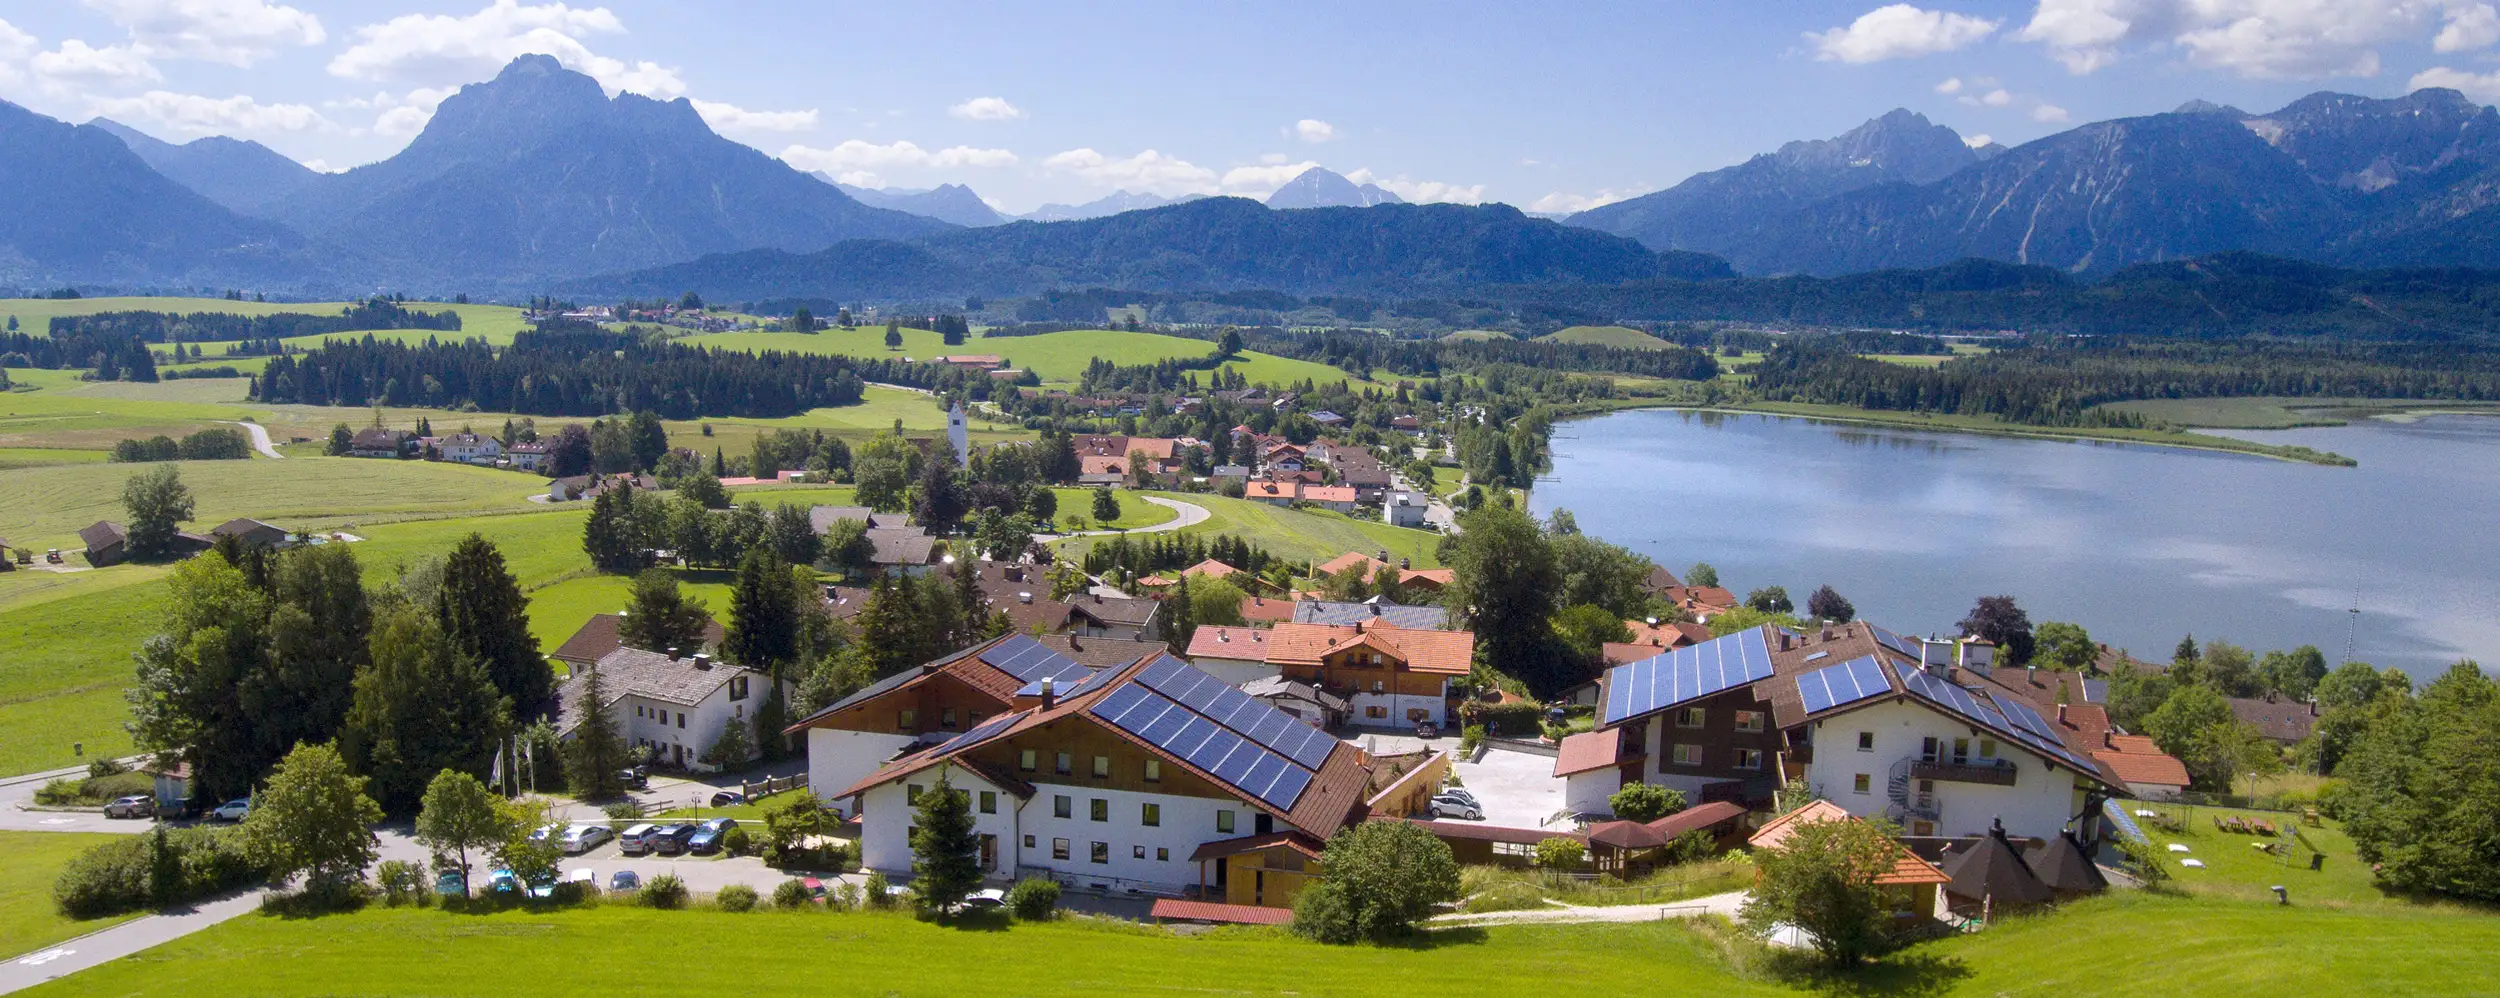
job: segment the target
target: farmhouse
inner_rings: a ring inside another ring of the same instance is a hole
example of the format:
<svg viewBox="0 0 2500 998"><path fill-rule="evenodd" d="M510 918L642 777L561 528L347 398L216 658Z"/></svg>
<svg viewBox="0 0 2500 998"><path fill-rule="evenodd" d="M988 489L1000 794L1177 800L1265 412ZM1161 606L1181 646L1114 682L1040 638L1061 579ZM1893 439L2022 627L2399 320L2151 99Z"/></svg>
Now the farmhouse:
<svg viewBox="0 0 2500 998"><path fill-rule="evenodd" d="M547 444L533 441L516 442L503 451L509 467L517 470L538 471L545 465L549 448Z"/></svg>
<svg viewBox="0 0 2500 998"><path fill-rule="evenodd" d="M286 530L255 519L237 518L221 524L210 531L212 537L234 537L247 547L271 548L283 546L290 542L291 536Z"/></svg>
<svg viewBox="0 0 2500 998"><path fill-rule="evenodd" d="M85 556L92 566L100 568L120 563L127 558L127 528L117 521L99 521L77 532L85 548ZM210 537L186 531L176 531L172 548L177 556L186 556L206 550L214 544Z"/></svg>
<svg viewBox="0 0 2500 998"><path fill-rule="evenodd" d="M1267 661L1285 678L1308 683L1329 694L1348 698L1356 724L1395 727L1427 722L1446 727L1452 719L1448 705L1449 679L1469 673L1474 649L1473 632L1399 628L1387 623L1358 623L1347 625L1280 623L1269 633Z"/></svg>
<svg viewBox="0 0 2500 998"><path fill-rule="evenodd" d="M753 725L752 709L772 681L769 674L714 660L709 654L677 655L627 648L612 651L559 686L554 724L560 737L569 737L590 709L605 709L629 745L650 747L666 765L701 770L723 768L701 760L732 724ZM589 676L598 675L605 704L587 704ZM725 760L727 767L743 764L747 759ZM750 757L759 740L749 737Z"/></svg>
<svg viewBox="0 0 2500 998"><path fill-rule="evenodd" d="M564 477L552 480L547 494L551 501L561 502L591 499L602 493L616 489L657 490L658 484L652 476L627 473L618 473L611 475L588 475Z"/></svg>
<svg viewBox="0 0 2500 998"><path fill-rule="evenodd" d="M464 431L441 438L435 447L445 461L491 467L498 463L503 453L503 447L500 440L472 432Z"/></svg>
<svg viewBox="0 0 2500 998"><path fill-rule="evenodd" d="M621 614L595 614L561 645L549 654L550 658L566 663L571 671L590 667L609 654L624 647L619 631L625 616ZM716 621L706 623L702 648L677 649L682 655L718 648L725 635L723 627Z"/></svg>
<svg viewBox="0 0 2500 998"><path fill-rule="evenodd" d="M375 458L406 458L419 445L414 434L407 431L375 427L359 431L352 436L349 451L349 456Z"/></svg>

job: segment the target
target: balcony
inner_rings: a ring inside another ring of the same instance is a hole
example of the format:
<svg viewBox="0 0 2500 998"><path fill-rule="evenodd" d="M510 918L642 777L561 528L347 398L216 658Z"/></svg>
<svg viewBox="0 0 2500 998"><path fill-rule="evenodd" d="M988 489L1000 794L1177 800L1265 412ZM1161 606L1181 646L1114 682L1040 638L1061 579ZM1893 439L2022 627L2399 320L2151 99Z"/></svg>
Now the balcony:
<svg viewBox="0 0 2500 998"><path fill-rule="evenodd" d="M1911 776L1915 779L2006 786L2016 785L2017 777L2016 765L2009 760L1976 760L1960 762L1922 760L1914 762L1911 768Z"/></svg>

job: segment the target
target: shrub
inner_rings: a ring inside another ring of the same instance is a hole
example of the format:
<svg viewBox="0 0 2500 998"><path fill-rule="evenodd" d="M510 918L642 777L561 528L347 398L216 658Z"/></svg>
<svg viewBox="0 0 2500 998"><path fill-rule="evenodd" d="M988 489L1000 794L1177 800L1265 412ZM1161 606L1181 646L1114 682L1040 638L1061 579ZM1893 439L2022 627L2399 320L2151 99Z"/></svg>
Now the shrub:
<svg viewBox="0 0 2500 998"><path fill-rule="evenodd" d="M743 856L751 854L753 846L751 837L744 827L733 827L722 836L722 848L728 856Z"/></svg>
<svg viewBox="0 0 2500 998"><path fill-rule="evenodd" d="M1323 879L1298 894L1293 927L1295 932L1326 942L1349 942L1359 938L1379 939L1405 935L1437 905L1458 898L1461 875L1449 846L1416 824L1371 822L1354 825L1331 838L1322 857Z"/></svg>
<svg viewBox="0 0 2500 998"><path fill-rule="evenodd" d="M1053 917L1061 894L1061 886L1056 882L1042 877L1026 877L1012 886L1005 896L1006 905L1017 918L1032 921L1046 920Z"/></svg>
<svg viewBox="0 0 2500 998"><path fill-rule="evenodd" d="M889 891L890 883L882 871L871 871L865 879L865 885L862 892L867 906L880 909L889 907L892 901Z"/></svg>
<svg viewBox="0 0 2500 998"><path fill-rule="evenodd" d="M1616 817L1623 820L1645 823L1683 811L1688 805L1682 791L1645 783L1636 783L1624 787L1609 797L1609 805Z"/></svg>
<svg viewBox="0 0 2500 998"><path fill-rule="evenodd" d="M98 779L123 773L129 772L129 768L117 760L109 758L99 758L90 763L88 772L90 779Z"/></svg>
<svg viewBox="0 0 2500 998"><path fill-rule="evenodd" d="M1536 865L1547 869L1574 870L1586 860L1587 851L1583 843L1573 839L1557 837L1540 840L1536 846Z"/></svg>
<svg viewBox="0 0 2500 998"><path fill-rule="evenodd" d="M1481 701L1470 701L1461 706L1461 719L1464 726L1481 726L1491 735L1531 735L1540 733L1545 707L1533 701L1513 701L1501 703L1489 703Z"/></svg>
<svg viewBox="0 0 2500 998"><path fill-rule="evenodd" d="M647 816L647 809L639 802L630 798L606 805L602 809L604 815L612 820L627 821L639 820Z"/></svg>
<svg viewBox="0 0 2500 998"><path fill-rule="evenodd" d="M859 886L846 881L841 883L838 889L834 891L829 901L829 907L845 910L855 910L862 906L862 892Z"/></svg>
<svg viewBox="0 0 2500 998"><path fill-rule="evenodd" d="M718 908L724 912L741 913L751 911L757 903L758 895L753 887L741 884L734 884L723 887L715 896L715 902Z"/></svg>
<svg viewBox="0 0 2500 998"><path fill-rule="evenodd" d="M93 847L69 861L56 881L53 895L62 912L74 918L91 918L203 898L264 880L264 870L247 856L241 837L231 830L194 828L125 837Z"/></svg>
<svg viewBox="0 0 2500 998"><path fill-rule="evenodd" d="M425 871L421 865L401 860L387 860L378 865L376 878L386 905L394 907L410 903L422 905L427 896Z"/></svg>
<svg viewBox="0 0 2500 998"><path fill-rule="evenodd" d="M773 905L777 908L788 910L797 910L809 906L813 901L812 893L803 879L791 878L783 881L775 889L772 896Z"/></svg>
<svg viewBox="0 0 2500 998"><path fill-rule="evenodd" d="M642 887L637 896L639 902L654 909L671 910L682 908L688 899L688 890L680 878L672 874L663 874L653 878Z"/></svg>
<svg viewBox="0 0 2500 998"><path fill-rule="evenodd" d="M79 803L83 796L81 781L63 777L49 780L35 792L34 798L38 804L50 806L67 806Z"/></svg>

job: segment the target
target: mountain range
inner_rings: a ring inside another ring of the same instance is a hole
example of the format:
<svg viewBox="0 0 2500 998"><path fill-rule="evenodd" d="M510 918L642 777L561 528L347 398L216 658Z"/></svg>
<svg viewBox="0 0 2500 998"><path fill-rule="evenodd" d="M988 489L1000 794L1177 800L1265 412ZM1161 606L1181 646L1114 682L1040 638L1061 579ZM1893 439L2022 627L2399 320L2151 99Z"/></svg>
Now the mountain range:
<svg viewBox="0 0 2500 998"><path fill-rule="evenodd" d="M812 175L833 185L862 204L940 220L959 226L974 227L1002 224L1013 219L988 205L966 185L948 184L926 189L898 188L870 188L842 183L821 171L816 171Z"/></svg>
<svg viewBox="0 0 2500 998"><path fill-rule="evenodd" d="M1795 143L1742 165L1694 177L1668 190L1582 212L1568 222L1638 238L1648 246L1720 254L1743 272L1837 274L1984 258L2097 275L2135 264L2242 250L2362 267L2500 265L2500 114L2449 89L2427 89L2389 100L2319 92L2264 116L2197 101L2169 113L2088 124L2001 152L1965 149L1951 130L1899 110L1825 143Z"/></svg>
<svg viewBox="0 0 2500 998"><path fill-rule="evenodd" d="M1398 195L1371 183L1356 184L1348 178L1321 167L1312 167L1282 186L1265 200L1266 207L1277 209L1301 209L1325 207L1368 207L1380 204L1405 204Z"/></svg>

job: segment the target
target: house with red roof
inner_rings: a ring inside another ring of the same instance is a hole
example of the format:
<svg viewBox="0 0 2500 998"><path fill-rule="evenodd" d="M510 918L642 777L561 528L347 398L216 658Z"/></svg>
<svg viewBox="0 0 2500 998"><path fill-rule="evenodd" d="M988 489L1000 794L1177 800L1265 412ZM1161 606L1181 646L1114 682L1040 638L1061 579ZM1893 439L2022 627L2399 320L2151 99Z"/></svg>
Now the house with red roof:
<svg viewBox="0 0 2500 998"><path fill-rule="evenodd" d="M1351 624L1282 623L1269 630L1267 662L1286 678L1311 684L1324 692L1348 698L1354 724L1403 728L1426 721L1447 728L1453 716L1448 704L1450 680L1470 672L1475 642L1474 632L1402 628L1383 622L1359 622Z"/></svg>

